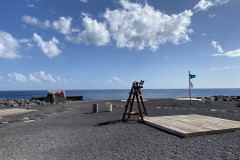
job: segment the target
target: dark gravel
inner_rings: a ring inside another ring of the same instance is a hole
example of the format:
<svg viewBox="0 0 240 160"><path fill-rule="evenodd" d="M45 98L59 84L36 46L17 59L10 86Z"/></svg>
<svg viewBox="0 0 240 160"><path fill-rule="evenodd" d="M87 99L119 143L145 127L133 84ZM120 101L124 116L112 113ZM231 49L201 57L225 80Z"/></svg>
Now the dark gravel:
<svg viewBox="0 0 240 160"><path fill-rule="evenodd" d="M5 117L0 121L0 159L6 160L13 159L54 159L58 160L67 159L101 159L105 160L120 159L161 159L165 160L172 159L180 159L185 160L192 159L196 160L201 159L240 159L240 132L235 132L185 138L178 137L138 122L137 123L138 116L134 116L128 122L121 122L122 114L126 103L119 100L110 100L113 105L113 112L105 112L105 105L106 101L88 101L74 102L56 105L34 106L30 109L37 109L40 111L25 114ZM235 102L215 102L211 104L203 104L195 100L190 107L189 101L180 101L168 99L149 99L145 103L149 116L192 114L198 114L240 121L240 107L236 107ZM99 103L99 113L92 113L91 103ZM21 120L27 117L35 121L26 123ZM11 121L13 123L5 123ZM134 110L138 109L135 106Z"/></svg>

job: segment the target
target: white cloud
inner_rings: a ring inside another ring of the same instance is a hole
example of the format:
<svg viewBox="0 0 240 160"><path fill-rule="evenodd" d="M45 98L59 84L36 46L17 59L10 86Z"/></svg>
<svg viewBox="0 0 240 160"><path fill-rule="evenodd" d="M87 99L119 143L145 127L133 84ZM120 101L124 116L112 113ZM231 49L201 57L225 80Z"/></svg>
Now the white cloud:
<svg viewBox="0 0 240 160"><path fill-rule="evenodd" d="M39 21L36 17L33 17L25 15L25 16L22 17L22 21L28 24L39 27L43 28L47 28L50 27L50 22L47 20L44 22Z"/></svg>
<svg viewBox="0 0 240 160"><path fill-rule="evenodd" d="M200 0L199 3L193 8L197 11L204 10L206 10L213 6L220 5L224 4L229 2L229 0Z"/></svg>
<svg viewBox="0 0 240 160"><path fill-rule="evenodd" d="M31 8L36 8L34 4L30 4L26 5L26 7Z"/></svg>
<svg viewBox="0 0 240 160"><path fill-rule="evenodd" d="M50 74L47 74L43 71L39 71L41 72L30 73L29 76L29 80L35 82L44 82L42 81L48 82L55 83L58 81L54 79Z"/></svg>
<svg viewBox="0 0 240 160"><path fill-rule="evenodd" d="M55 14L57 13L53 10L49 10L49 12L53 13L51 14Z"/></svg>
<svg viewBox="0 0 240 160"><path fill-rule="evenodd" d="M0 74L0 81L3 81L3 78Z"/></svg>
<svg viewBox="0 0 240 160"><path fill-rule="evenodd" d="M19 44L17 40L13 37L12 36L12 35L6 32L2 31L0 31L0 58L13 59L21 57L18 53Z"/></svg>
<svg viewBox="0 0 240 160"><path fill-rule="evenodd" d="M219 53L223 53L223 51L221 47L216 41L212 41L211 44L214 48L218 50Z"/></svg>
<svg viewBox="0 0 240 160"><path fill-rule="evenodd" d="M215 4L220 5L224 4L229 2L229 0L215 0Z"/></svg>
<svg viewBox="0 0 240 160"><path fill-rule="evenodd" d="M126 0L120 0L120 3L123 7L123 9L116 9L112 11L108 10L105 12L104 16L108 23L110 27L110 32L112 37L116 42L117 47L126 47L130 49L135 48L141 50L146 47L155 52L159 47L159 45L167 42L171 42L174 44L178 44L185 41L190 41L190 40L187 34L189 30L188 28L191 23L191 17L193 14L191 10L183 12L179 14L168 15L160 11L155 9L147 4L143 5L135 3L132 3Z"/></svg>
<svg viewBox="0 0 240 160"><path fill-rule="evenodd" d="M31 41L32 40L26 39L22 39L18 40L18 42L23 43L27 43Z"/></svg>
<svg viewBox="0 0 240 160"><path fill-rule="evenodd" d="M221 70L234 69L239 69L240 67L238 66L231 67L227 66L223 67L220 67L216 68L218 67L210 68L210 70Z"/></svg>
<svg viewBox="0 0 240 160"><path fill-rule="evenodd" d="M223 70L231 68L227 66L225 67L221 67L217 68L213 67L215 68L210 68L210 70Z"/></svg>
<svg viewBox="0 0 240 160"><path fill-rule="evenodd" d="M38 82L36 83L41 82L42 82L39 78L35 77L31 72L29 75L29 80L33 82Z"/></svg>
<svg viewBox="0 0 240 160"><path fill-rule="evenodd" d="M83 25L85 29L85 30L79 33L76 37L72 36L66 36L66 39L73 42L78 43L83 43L88 44L92 43L98 46L103 46L109 43L110 41L110 35L107 29L106 24L101 22L97 22L97 21L90 18L86 15L85 16L83 19Z"/></svg>
<svg viewBox="0 0 240 160"><path fill-rule="evenodd" d="M65 34L70 34L71 32L71 24L72 18L70 17L64 18L66 17L60 17L59 20L53 22L52 24L53 28L59 31L60 33Z"/></svg>
<svg viewBox="0 0 240 160"><path fill-rule="evenodd" d="M211 14L208 15L209 18L213 18L217 15L211 13Z"/></svg>
<svg viewBox="0 0 240 160"><path fill-rule="evenodd" d="M8 75L11 79L11 81L22 82L27 82L27 80L25 76L21 74L15 73L9 73Z"/></svg>
<svg viewBox="0 0 240 160"><path fill-rule="evenodd" d="M110 42L110 36L108 30L106 29L106 25L105 23L97 22L96 20L92 20L92 19L88 17L84 17L83 20L83 25L85 28L85 30L81 33L82 41L86 43L86 44L91 43L93 43L98 46L102 46L105 45Z"/></svg>
<svg viewBox="0 0 240 160"><path fill-rule="evenodd" d="M54 78L51 74L47 74L43 71L38 72L30 73L28 78L29 80L30 81L38 83L46 82L55 83L69 83L69 81L64 78L59 77L61 76L57 76Z"/></svg>
<svg viewBox="0 0 240 160"><path fill-rule="evenodd" d="M17 41L20 43L26 43L26 44L29 49L35 46L31 43L29 43L33 40L27 39L21 39Z"/></svg>
<svg viewBox="0 0 240 160"><path fill-rule="evenodd" d="M87 3L89 1L87 0L80 0L80 2Z"/></svg>
<svg viewBox="0 0 240 160"><path fill-rule="evenodd" d="M72 18L70 17L60 17L59 20L53 21L52 24L49 20L45 20L45 22L43 22L39 21L36 17L33 17L26 15L22 17L22 21L28 24L42 28L46 29L48 28L52 28L65 35L68 34L70 34L74 29L71 28L71 24Z"/></svg>
<svg viewBox="0 0 240 160"><path fill-rule="evenodd" d="M123 83L125 82L117 77L114 77L111 79L107 81L112 84L116 82L121 84L125 84Z"/></svg>
<svg viewBox="0 0 240 160"><path fill-rule="evenodd" d="M57 45L59 42L55 37L51 38L53 39L47 42L43 41L42 39L38 34L34 33L33 36L34 41L36 41L38 45L47 56L51 58L59 55L62 52L58 49Z"/></svg>
<svg viewBox="0 0 240 160"><path fill-rule="evenodd" d="M219 54L219 53L211 55L214 56L225 56L233 58L236 57L240 57L240 49L237 49L233 51L229 51L225 53Z"/></svg>
<svg viewBox="0 0 240 160"><path fill-rule="evenodd" d="M202 33L202 36L205 36L206 34L207 33Z"/></svg>
<svg viewBox="0 0 240 160"><path fill-rule="evenodd" d="M66 79L64 78L63 77L62 82L67 83L68 83L70 82Z"/></svg>
<svg viewBox="0 0 240 160"><path fill-rule="evenodd" d="M211 1L205 0L201 0L194 8L194 9L199 10L207 10L209 8L214 5Z"/></svg>
<svg viewBox="0 0 240 160"><path fill-rule="evenodd" d="M28 48L30 48L34 47L34 45L30 43L27 43Z"/></svg>

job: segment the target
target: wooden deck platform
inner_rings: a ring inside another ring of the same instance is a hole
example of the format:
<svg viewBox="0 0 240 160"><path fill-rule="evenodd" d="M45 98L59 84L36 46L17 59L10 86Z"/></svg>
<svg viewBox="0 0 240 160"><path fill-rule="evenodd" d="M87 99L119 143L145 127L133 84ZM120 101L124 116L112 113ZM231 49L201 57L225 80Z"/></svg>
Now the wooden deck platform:
<svg viewBox="0 0 240 160"><path fill-rule="evenodd" d="M144 119L145 123L156 128L169 132L173 134L181 137L185 137L201 135L220 133L229 132L240 130L240 122L236 121L229 120L199 115L195 114L191 114L189 115L181 115L169 116L149 117L144 117Z"/></svg>

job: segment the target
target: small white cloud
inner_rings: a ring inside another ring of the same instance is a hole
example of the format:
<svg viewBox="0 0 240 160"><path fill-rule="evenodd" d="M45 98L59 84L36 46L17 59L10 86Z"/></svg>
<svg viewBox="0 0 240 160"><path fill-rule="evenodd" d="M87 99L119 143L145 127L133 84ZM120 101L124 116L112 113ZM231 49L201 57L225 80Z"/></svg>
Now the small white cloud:
<svg viewBox="0 0 240 160"><path fill-rule="evenodd" d="M144 48L148 48L153 51L156 51L159 47L160 44L164 44L167 42L171 42L174 44L178 44L182 42L190 41L190 38L188 36L189 31L192 32L188 28L191 23L191 17L193 14L190 9L188 12L187 10L179 14L168 15L160 11L155 9L147 4L143 5L136 3L132 3L126 0L120 0L120 4L122 5L123 9L107 10L104 15L104 17L110 27L110 33L112 37L116 42L117 47L123 48L125 47L130 49L135 48L138 50L143 50Z"/></svg>
<svg viewBox="0 0 240 160"><path fill-rule="evenodd" d="M34 45L30 43L27 43L28 48L30 48L34 47Z"/></svg>
<svg viewBox="0 0 240 160"><path fill-rule="evenodd" d="M206 10L213 6L222 5L229 2L229 0L200 0L199 3L193 8L197 11L204 10Z"/></svg>
<svg viewBox="0 0 240 160"><path fill-rule="evenodd" d="M8 77L10 77L11 81L22 82L27 82L27 79L24 75L16 73L10 73L9 72Z"/></svg>
<svg viewBox="0 0 240 160"><path fill-rule="evenodd" d="M30 74L29 75L29 80L33 82L38 82L36 83L42 82L39 78L35 77L32 73Z"/></svg>
<svg viewBox="0 0 240 160"><path fill-rule="evenodd" d="M3 76L0 75L0 81L3 81Z"/></svg>
<svg viewBox="0 0 240 160"><path fill-rule="evenodd" d="M39 27L43 28L47 28L50 27L50 22L47 20L44 22L39 21L36 17L33 17L26 15L22 17L22 21L28 24Z"/></svg>
<svg viewBox="0 0 240 160"><path fill-rule="evenodd" d="M80 0L80 2L87 3L89 1L87 0Z"/></svg>
<svg viewBox="0 0 240 160"><path fill-rule="evenodd" d="M231 0L215 0L215 4L220 5L224 4L229 2Z"/></svg>
<svg viewBox="0 0 240 160"><path fill-rule="evenodd" d="M212 70L223 70L231 68L227 66L226 67L214 68L216 67L209 69Z"/></svg>
<svg viewBox="0 0 240 160"><path fill-rule="evenodd" d="M210 68L210 70L221 70L234 69L239 69L240 67L238 66L231 67L227 66L223 67L220 67L216 68L218 67Z"/></svg>
<svg viewBox="0 0 240 160"><path fill-rule="evenodd" d="M53 13L51 14L55 14L57 13L53 10L49 10L49 12Z"/></svg>
<svg viewBox="0 0 240 160"><path fill-rule="evenodd" d="M58 81L54 79L50 74L46 74L44 71L39 71L41 72L37 72L29 74L29 80L35 82L44 82L42 81L48 82L55 83Z"/></svg>
<svg viewBox="0 0 240 160"><path fill-rule="evenodd" d="M32 40L26 39L22 39L18 40L18 42L23 43L27 43L31 41Z"/></svg>
<svg viewBox="0 0 240 160"><path fill-rule="evenodd" d="M65 83L69 83L70 82L66 79L64 77L62 81Z"/></svg>
<svg viewBox="0 0 240 160"><path fill-rule="evenodd" d="M26 7L31 8L36 8L34 4L30 4L26 5Z"/></svg>
<svg viewBox="0 0 240 160"><path fill-rule="evenodd" d="M209 18L213 18L217 15L211 13L211 14L208 15Z"/></svg>
<svg viewBox="0 0 240 160"><path fill-rule="evenodd" d="M59 20L53 22L52 24L54 29L55 29L61 33L64 34L70 34L71 32L71 24L72 18L70 17L65 18L67 17L60 17Z"/></svg>
<svg viewBox="0 0 240 160"><path fill-rule="evenodd" d="M56 79L57 82L62 82L62 81L61 77L57 76Z"/></svg>
<svg viewBox="0 0 240 160"><path fill-rule="evenodd" d="M77 28L72 28L72 32L74 33L75 32L80 32L81 30Z"/></svg>
<svg viewBox="0 0 240 160"><path fill-rule="evenodd" d="M212 6L215 5L210 1L206 0L202 0L193 8L197 10L197 11L202 10L206 10Z"/></svg>
<svg viewBox="0 0 240 160"><path fill-rule="evenodd" d="M117 77L114 77L111 79L107 81L112 84L116 82L121 84L125 84L123 83L125 82Z"/></svg>
<svg viewBox="0 0 240 160"><path fill-rule="evenodd" d="M233 58L236 57L240 57L240 49L237 49L233 51L229 51L225 53L219 54L219 53L211 55L214 56L225 56Z"/></svg>
<svg viewBox="0 0 240 160"><path fill-rule="evenodd" d="M216 41L212 41L211 44L214 48L218 50L219 53L223 53L223 51L221 47Z"/></svg>
<svg viewBox="0 0 240 160"><path fill-rule="evenodd" d="M30 73L28 77L29 81L37 83L45 83L47 82L50 83L48 82L53 83L69 83L69 81L64 78L59 77L61 76L57 76L54 78L51 74L47 74L43 71L38 72Z"/></svg>
<svg viewBox="0 0 240 160"><path fill-rule="evenodd" d="M0 58L13 59L21 57L18 53L19 44L17 40L13 37L12 36L12 35L6 32L2 31L0 31Z"/></svg>
<svg viewBox="0 0 240 160"><path fill-rule="evenodd" d="M66 36L66 38L69 42L70 41L77 43L83 43L88 44L92 43L98 46L103 46L109 43L110 41L110 35L108 31L105 23L97 22L97 21L92 19L85 15L85 16L83 19L83 25L85 29L84 31L80 32L79 33L76 37L72 36Z"/></svg>
<svg viewBox="0 0 240 160"><path fill-rule="evenodd" d="M31 43L30 44L31 40L29 39L21 39L17 41L21 43L26 43L26 44L29 49L35 46Z"/></svg>
<svg viewBox="0 0 240 160"><path fill-rule="evenodd" d="M57 56L62 52L58 49L57 45L59 42L55 37L51 38L53 39L47 42L43 41L41 37L38 34L34 33L33 36L34 41L37 42L38 45L46 55L50 58Z"/></svg>
<svg viewBox="0 0 240 160"><path fill-rule="evenodd" d="M202 33L202 36L205 36L206 34L207 33Z"/></svg>

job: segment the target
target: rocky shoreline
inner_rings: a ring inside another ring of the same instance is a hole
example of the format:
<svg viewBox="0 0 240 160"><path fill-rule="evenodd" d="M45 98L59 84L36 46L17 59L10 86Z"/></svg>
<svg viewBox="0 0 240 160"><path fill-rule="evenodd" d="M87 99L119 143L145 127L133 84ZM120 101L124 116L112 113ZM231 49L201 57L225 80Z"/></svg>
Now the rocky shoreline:
<svg viewBox="0 0 240 160"><path fill-rule="evenodd" d="M0 107L24 107L29 106L42 105L46 105L51 103L49 102L47 102L34 99L0 99Z"/></svg>
<svg viewBox="0 0 240 160"><path fill-rule="evenodd" d="M50 102L47 102L43 100L35 99L0 99L0 107L25 107L29 106L44 105L50 104ZM240 96L229 96L217 95L219 96L202 97L197 97L200 99L206 98L210 98L213 101L229 101L240 102Z"/></svg>
<svg viewBox="0 0 240 160"><path fill-rule="evenodd" d="M226 96L220 95L218 96L211 96L211 98L215 101L240 101L240 96Z"/></svg>

